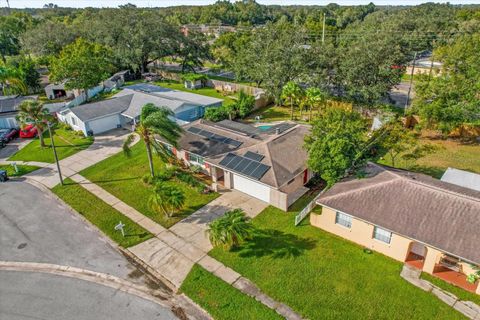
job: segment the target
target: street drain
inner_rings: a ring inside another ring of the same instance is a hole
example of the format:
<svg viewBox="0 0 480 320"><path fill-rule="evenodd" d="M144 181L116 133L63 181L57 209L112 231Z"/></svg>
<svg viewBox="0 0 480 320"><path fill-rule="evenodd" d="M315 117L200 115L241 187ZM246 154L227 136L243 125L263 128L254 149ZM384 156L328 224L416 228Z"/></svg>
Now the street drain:
<svg viewBox="0 0 480 320"><path fill-rule="evenodd" d="M27 245L27 243L20 243L22 244L18 245L17 249L22 249L26 247Z"/></svg>

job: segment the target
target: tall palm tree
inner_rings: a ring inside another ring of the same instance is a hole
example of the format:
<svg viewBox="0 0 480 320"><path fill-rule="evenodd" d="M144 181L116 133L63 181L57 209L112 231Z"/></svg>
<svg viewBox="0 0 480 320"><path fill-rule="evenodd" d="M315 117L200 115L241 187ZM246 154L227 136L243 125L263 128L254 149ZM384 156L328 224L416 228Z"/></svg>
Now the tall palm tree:
<svg viewBox="0 0 480 320"><path fill-rule="evenodd" d="M292 81L290 81L283 87L282 92L282 99L287 99L290 101L291 113L291 120L295 119L294 118L294 103L298 102L301 97L303 93L303 91L301 87L296 83Z"/></svg>
<svg viewBox="0 0 480 320"><path fill-rule="evenodd" d="M305 94L308 106L309 106L309 121L311 121L313 113L313 108L317 106L319 109L319 114L320 112L321 105L325 103L325 100L326 96L322 90L318 88L314 87L311 87L306 90Z"/></svg>
<svg viewBox="0 0 480 320"><path fill-rule="evenodd" d="M165 183L157 183L154 189L154 193L150 196L149 200L149 204L152 209L158 212L160 211L164 213L167 217L172 217L175 212L179 210L184 206L185 202L185 196L183 192L179 187L166 185Z"/></svg>
<svg viewBox="0 0 480 320"><path fill-rule="evenodd" d="M161 143L154 137L157 136L161 138L171 145L175 147L177 146L177 141L181 134L182 130L178 124L169 118L174 115L172 111L164 107L158 107L151 103L150 103L143 106L140 117L140 121L136 124L135 131L145 143L147 152L151 176L154 177L154 169L152 155L152 149L163 161L167 161L172 156L164 144ZM134 134L130 134L123 144L124 153L129 157L131 153L130 147L134 139Z"/></svg>
<svg viewBox="0 0 480 320"><path fill-rule="evenodd" d="M54 120L53 116L49 113L48 109L44 108L42 103L35 100L28 99L21 102L18 109L18 114L16 118L20 123L22 127L28 125L26 124L31 124L37 129L37 133L39 138L41 147L45 147L45 141L44 143L43 133L49 122Z"/></svg>
<svg viewBox="0 0 480 320"><path fill-rule="evenodd" d="M3 95L18 93L25 94L27 91L27 87L24 82L21 72L15 69L6 67L0 66L0 87L1 85Z"/></svg>
<svg viewBox="0 0 480 320"><path fill-rule="evenodd" d="M249 219L241 209L236 209L226 212L224 216L217 219L210 223L207 231L210 240L213 246L217 246L221 245L228 249L239 245L252 237L254 228Z"/></svg>

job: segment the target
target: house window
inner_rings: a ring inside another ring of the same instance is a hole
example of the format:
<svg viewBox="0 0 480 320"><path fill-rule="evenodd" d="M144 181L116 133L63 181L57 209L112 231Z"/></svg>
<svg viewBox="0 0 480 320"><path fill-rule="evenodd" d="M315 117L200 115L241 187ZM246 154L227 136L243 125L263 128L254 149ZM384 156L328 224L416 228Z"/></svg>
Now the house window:
<svg viewBox="0 0 480 320"><path fill-rule="evenodd" d="M376 226L375 226L373 235L374 239L390 244L391 240L392 233L389 231Z"/></svg>
<svg viewBox="0 0 480 320"><path fill-rule="evenodd" d="M202 165L204 164L204 158L194 154L190 153L189 156L189 160L190 162L194 162Z"/></svg>
<svg viewBox="0 0 480 320"><path fill-rule="evenodd" d="M78 125L76 123L76 119L73 117L71 117L72 126L73 125Z"/></svg>
<svg viewBox="0 0 480 320"><path fill-rule="evenodd" d="M347 228L351 228L352 222L352 217L343 213L339 212L336 212L336 214L335 223L345 227Z"/></svg>
<svg viewBox="0 0 480 320"><path fill-rule="evenodd" d="M166 144L164 144L165 148L169 154L173 155L174 154L173 149L174 148L170 145Z"/></svg>

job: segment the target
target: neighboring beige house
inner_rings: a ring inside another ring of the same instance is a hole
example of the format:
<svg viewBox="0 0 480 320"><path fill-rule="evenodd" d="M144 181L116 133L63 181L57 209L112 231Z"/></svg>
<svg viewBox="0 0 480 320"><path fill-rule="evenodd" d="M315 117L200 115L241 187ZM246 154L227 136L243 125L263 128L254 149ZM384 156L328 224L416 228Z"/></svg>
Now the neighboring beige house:
<svg viewBox="0 0 480 320"><path fill-rule="evenodd" d="M188 164L201 166L205 173L212 177L214 190L220 187L238 190L286 211L290 205L309 190L304 186L312 178L312 173L306 168L307 154L303 147L305 135L310 131L308 126L287 122L269 126L258 127L233 121L226 120L215 123L204 120L199 120L183 126L184 132L178 143L178 149L171 148L175 155Z"/></svg>
<svg viewBox="0 0 480 320"><path fill-rule="evenodd" d="M472 292L480 293L479 281L473 284L466 282L466 276L473 273L472 265L480 266L480 192L438 180L425 175L387 167L369 163L366 168L367 177L362 179L346 179L338 183L319 197L317 202L322 208L321 214L311 214L311 224L402 262L406 263Z"/></svg>

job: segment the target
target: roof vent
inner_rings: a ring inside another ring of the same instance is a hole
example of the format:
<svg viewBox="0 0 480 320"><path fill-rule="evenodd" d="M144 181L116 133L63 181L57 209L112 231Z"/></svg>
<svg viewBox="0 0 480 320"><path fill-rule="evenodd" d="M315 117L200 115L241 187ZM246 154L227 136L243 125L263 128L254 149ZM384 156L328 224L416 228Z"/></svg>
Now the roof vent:
<svg viewBox="0 0 480 320"><path fill-rule="evenodd" d="M275 134L278 135L280 134L280 128L278 127L276 128L275 129Z"/></svg>

